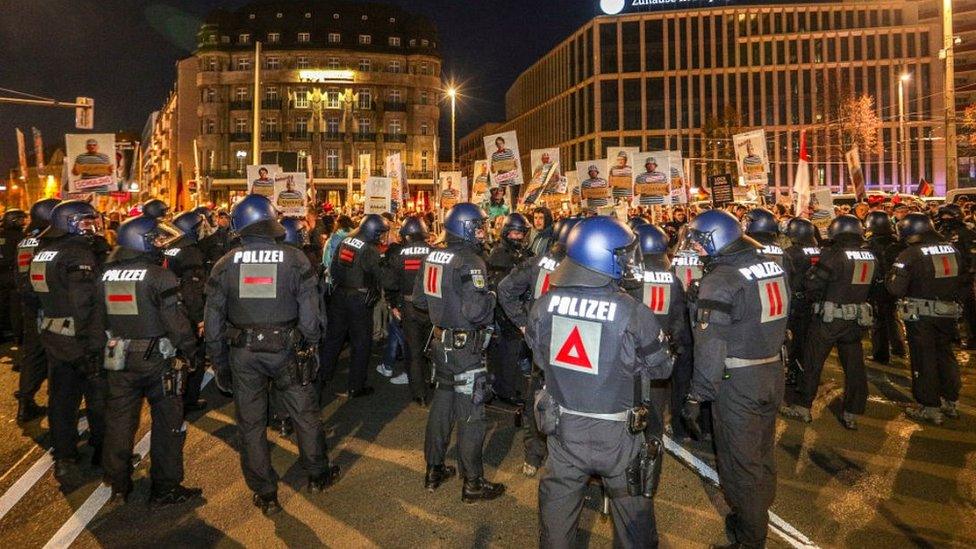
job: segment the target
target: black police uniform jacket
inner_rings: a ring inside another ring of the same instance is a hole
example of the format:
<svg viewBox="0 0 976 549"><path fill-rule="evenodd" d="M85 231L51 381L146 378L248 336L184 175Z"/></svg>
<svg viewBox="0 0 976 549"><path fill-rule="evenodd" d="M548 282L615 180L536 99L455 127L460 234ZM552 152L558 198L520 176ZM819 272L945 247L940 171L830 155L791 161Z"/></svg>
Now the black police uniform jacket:
<svg viewBox="0 0 976 549"><path fill-rule="evenodd" d="M207 275L205 255L198 244L185 237L183 237L169 247L164 253L164 266L174 273L179 281L181 297L191 322L195 325L203 321L203 316L205 301L205 287Z"/></svg>
<svg viewBox="0 0 976 549"><path fill-rule="evenodd" d="M407 301L412 301L417 277L421 270L422 263L432 249L429 245L422 241L418 243L395 243L390 245L386 252L383 263L383 289L388 304L393 308L402 309Z"/></svg>
<svg viewBox="0 0 976 549"><path fill-rule="evenodd" d="M804 286L811 302L831 302L837 304L858 304L866 302L875 280L875 272L877 268L877 260L873 253L868 249L860 238L854 235L840 235L823 247L819 261L809 269L804 281Z"/></svg>
<svg viewBox="0 0 976 549"><path fill-rule="evenodd" d="M497 292L500 282L520 264L525 258L526 253L531 253L510 244L503 239L493 247L486 261L488 272L488 287ZM519 333L518 327L507 315L499 299L496 308L495 319L503 335L514 335Z"/></svg>
<svg viewBox="0 0 976 549"><path fill-rule="evenodd" d="M963 256L954 246L934 232L930 232L923 235L901 252L893 264L885 283L886 288L893 296L952 302L960 300L963 291L971 291L966 285L962 270ZM949 323L955 324L950 318Z"/></svg>
<svg viewBox="0 0 976 549"><path fill-rule="evenodd" d="M525 327L528 321L528 314L535 301L550 290L551 276L560 263L561 258L549 253L536 257L530 257L524 260L499 282L497 291L499 303L508 319L520 329Z"/></svg>
<svg viewBox="0 0 976 549"><path fill-rule="evenodd" d="M718 394L727 358L761 359L778 355L785 340L790 302L790 290L785 271L778 263L766 257L753 248L744 248L739 251L711 259L700 282L694 325L695 364L691 394L701 401L713 401Z"/></svg>
<svg viewBox="0 0 976 549"><path fill-rule="evenodd" d="M662 328L676 345L683 347L688 346L692 343L685 292L682 283L669 268L667 256L652 258L645 257L644 268L639 278L639 285L629 293L655 314Z"/></svg>
<svg viewBox="0 0 976 549"><path fill-rule="evenodd" d="M370 293L371 299L378 299L382 276L381 257L377 245L366 242L359 238L357 234L353 234L342 241L334 254L329 272L336 287L349 289L360 290ZM374 300L369 306L376 305Z"/></svg>

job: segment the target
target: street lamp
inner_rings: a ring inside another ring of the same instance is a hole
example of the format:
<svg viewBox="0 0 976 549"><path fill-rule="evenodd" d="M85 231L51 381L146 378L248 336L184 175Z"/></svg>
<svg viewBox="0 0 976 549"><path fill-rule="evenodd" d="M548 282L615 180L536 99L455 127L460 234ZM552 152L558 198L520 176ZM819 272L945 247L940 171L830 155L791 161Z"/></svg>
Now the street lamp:
<svg viewBox="0 0 976 549"><path fill-rule="evenodd" d="M456 171L456 152L455 148L456 144L456 108L457 88L452 85L447 90L447 94L451 102L451 157L452 171Z"/></svg>
<svg viewBox="0 0 976 549"><path fill-rule="evenodd" d="M899 129L901 148L901 185L903 192L910 193L909 180L909 144L907 139L905 109L905 89L906 85L911 79L911 74L906 72L902 72L898 79Z"/></svg>

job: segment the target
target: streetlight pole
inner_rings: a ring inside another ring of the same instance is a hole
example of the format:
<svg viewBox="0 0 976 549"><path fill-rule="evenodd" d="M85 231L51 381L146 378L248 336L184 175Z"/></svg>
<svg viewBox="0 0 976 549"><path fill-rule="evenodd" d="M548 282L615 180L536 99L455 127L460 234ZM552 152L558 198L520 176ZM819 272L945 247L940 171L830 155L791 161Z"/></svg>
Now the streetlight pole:
<svg viewBox="0 0 976 549"><path fill-rule="evenodd" d="M955 111L954 74L954 45L952 0L943 0L943 48L945 68L944 83L944 108L946 175L946 191L957 188L958 184L958 170L957 143Z"/></svg>
<svg viewBox="0 0 976 549"><path fill-rule="evenodd" d="M905 86L912 76L908 73L904 72L899 76L898 83L899 126L899 138L901 145L900 151L901 153L901 187L903 192L910 193L909 171L909 146L906 129L905 102Z"/></svg>
<svg viewBox="0 0 976 549"><path fill-rule="evenodd" d="M447 91L449 97L451 101L451 159L452 171L456 171L456 100L457 92L456 88L452 86Z"/></svg>

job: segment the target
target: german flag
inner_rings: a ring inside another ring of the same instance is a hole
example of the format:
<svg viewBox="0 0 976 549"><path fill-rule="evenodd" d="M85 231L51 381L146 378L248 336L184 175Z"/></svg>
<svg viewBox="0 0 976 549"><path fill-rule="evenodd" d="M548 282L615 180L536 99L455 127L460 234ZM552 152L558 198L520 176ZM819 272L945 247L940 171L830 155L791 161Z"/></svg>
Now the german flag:
<svg viewBox="0 0 976 549"><path fill-rule="evenodd" d="M929 197L934 195L934 188L923 176L919 181L915 194L920 197Z"/></svg>

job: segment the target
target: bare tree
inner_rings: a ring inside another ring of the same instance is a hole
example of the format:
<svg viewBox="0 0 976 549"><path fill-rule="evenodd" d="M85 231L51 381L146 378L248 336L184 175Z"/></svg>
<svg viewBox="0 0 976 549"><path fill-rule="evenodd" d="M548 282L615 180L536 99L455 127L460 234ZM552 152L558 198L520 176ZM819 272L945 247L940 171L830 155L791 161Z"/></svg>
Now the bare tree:
<svg viewBox="0 0 976 549"><path fill-rule="evenodd" d="M844 154L856 146L859 150L862 160L882 152L882 145L878 137L881 129L881 121L877 113L874 97L868 94L854 94L846 84L832 82L823 89L824 93L818 95L818 111L824 114L823 122L811 129L816 136L817 147L815 155L818 161L844 162L845 158Z"/></svg>
<svg viewBox="0 0 976 549"><path fill-rule="evenodd" d="M734 182L738 180L737 165L729 160L735 159L735 152L732 138L735 134L743 132L743 116L734 106L725 105L719 114L712 114L706 119L702 129L702 134L704 141L704 156L707 160L701 162L702 181L709 175L732 174Z"/></svg>

